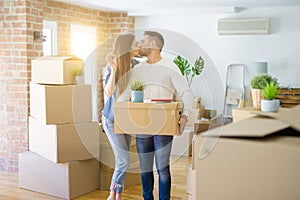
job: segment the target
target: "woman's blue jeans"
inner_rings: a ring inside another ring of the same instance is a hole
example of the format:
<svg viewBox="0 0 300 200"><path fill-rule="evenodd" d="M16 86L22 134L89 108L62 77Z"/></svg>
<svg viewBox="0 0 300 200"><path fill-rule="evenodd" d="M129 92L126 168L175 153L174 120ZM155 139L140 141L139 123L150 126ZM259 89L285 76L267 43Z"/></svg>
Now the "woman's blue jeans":
<svg viewBox="0 0 300 200"><path fill-rule="evenodd" d="M172 146L173 136L149 135L137 135L136 140L137 149L139 157L140 165L141 176L143 191L143 196L144 200L154 200L153 192L154 184L153 166L154 158L155 156L155 162L159 177L159 200L170 200L171 184L171 179L169 163L170 163L170 155Z"/></svg>
<svg viewBox="0 0 300 200"><path fill-rule="evenodd" d="M126 172L128 169L130 162L130 157L129 153L130 150L131 136L126 134L115 134L114 131L114 123L103 116L102 118L102 122L104 130L111 144L114 153L115 159L115 167L114 172L112 178L110 189L116 191L114 192L120 193L123 191L125 178L126 178Z"/></svg>

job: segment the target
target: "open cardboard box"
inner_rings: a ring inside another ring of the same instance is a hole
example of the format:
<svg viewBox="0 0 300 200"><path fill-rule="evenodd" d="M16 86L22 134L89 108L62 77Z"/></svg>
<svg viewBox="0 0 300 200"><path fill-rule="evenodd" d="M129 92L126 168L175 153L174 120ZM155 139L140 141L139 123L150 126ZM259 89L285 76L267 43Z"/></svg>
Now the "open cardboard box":
<svg viewBox="0 0 300 200"><path fill-rule="evenodd" d="M141 134L147 134L170 135L178 135L180 114L183 105L179 102L165 103L144 103L122 102L116 102L113 104L114 108L114 127L115 133Z"/></svg>
<svg viewBox="0 0 300 200"><path fill-rule="evenodd" d="M33 83L50 84L74 84L75 80L75 75L74 77L73 72L76 68L81 67L83 67L83 62L81 59L74 56L43 56L32 60L31 65L31 80Z"/></svg>
<svg viewBox="0 0 300 200"><path fill-rule="evenodd" d="M281 200L283 199L296 200L300 199L299 187L300 183L300 119L299 115L300 111L300 105L290 110L285 110L278 113L257 113L258 115L254 117L209 130L203 134L196 135L194 139L193 157L193 166L196 171L196 199L207 200L217 200L221 199L240 200Z"/></svg>

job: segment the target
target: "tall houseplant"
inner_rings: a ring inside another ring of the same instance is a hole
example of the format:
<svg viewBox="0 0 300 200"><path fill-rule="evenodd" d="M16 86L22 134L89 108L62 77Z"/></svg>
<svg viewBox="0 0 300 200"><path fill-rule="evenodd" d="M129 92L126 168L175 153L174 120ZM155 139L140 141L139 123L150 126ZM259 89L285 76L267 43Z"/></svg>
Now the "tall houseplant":
<svg viewBox="0 0 300 200"><path fill-rule="evenodd" d="M264 87L263 86L262 92L265 99L262 99L261 102L261 110L264 112L277 112L279 108L280 104L280 100L279 99L275 99L276 97L279 93L279 88L278 84L271 81L269 84L268 81Z"/></svg>
<svg viewBox="0 0 300 200"><path fill-rule="evenodd" d="M277 79L267 74L262 74L255 76L251 81L250 86L251 84L251 92L253 107L256 109L261 109L261 99L265 98L263 96L262 89L268 84L266 83L271 84L269 83L274 82L275 85L278 85Z"/></svg>
<svg viewBox="0 0 300 200"><path fill-rule="evenodd" d="M184 58L180 55L179 55L172 61L176 64L180 71L183 76L185 76L189 86L191 86L192 81L194 77L200 75L204 68L204 61L201 56L198 58L196 60L194 64L195 65L191 65L188 60Z"/></svg>
<svg viewBox="0 0 300 200"><path fill-rule="evenodd" d="M131 91L132 89L131 96L131 101L134 102L143 102L144 98L143 99L144 95L144 91L145 87L144 83L140 80L138 80L134 81L131 85Z"/></svg>

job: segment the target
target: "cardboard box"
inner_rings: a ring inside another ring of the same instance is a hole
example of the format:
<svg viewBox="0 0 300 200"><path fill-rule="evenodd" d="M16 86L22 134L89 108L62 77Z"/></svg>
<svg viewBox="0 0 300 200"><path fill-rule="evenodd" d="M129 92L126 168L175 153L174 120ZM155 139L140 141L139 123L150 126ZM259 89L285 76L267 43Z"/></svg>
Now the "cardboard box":
<svg viewBox="0 0 300 200"><path fill-rule="evenodd" d="M191 156L192 154L192 141L194 133L194 131L193 130L186 127L186 128L182 135L174 137L172 146L171 155L182 156Z"/></svg>
<svg viewBox="0 0 300 200"><path fill-rule="evenodd" d="M87 122L92 121L91 89L91 85L69 85L61 86L43 85L32 83L30 83L30 115L39 120L45 124L63 124L81 122Z"/></svg>
<svg viewBox="0 0 300 200"><path fill-rule="evenodd" d="M29 117L29 149L54 162L66 162L76 160L84 160L94 158L99 158L99 126L97 122L89 122L72 124L58 125L45 125L40 122L32 117Z"/></svg>
<svg viewBox="0 0 300 200"><path fill-rule="evenodd" d="M143 134L173 135L178 135L179 126L178 122L180 118L180 113L182 109L182 104L178 102L166 103L144 103L122 102L114 102L114 127L115 133Z"/></svg>
<svg viewBox="0 0 300 200"><path fill-rule="evenodd" d="M19 154L19 187L22 188L58 197L65 199L72 199L78 197L82 195L99 189L100 178L99 171L99 162L95 159L91 159L83 161L74 161L60 164L54 163L48 159L44 158L33 152L24 152Z"/></svg>
<svg viewBox="0 0 300 200"><path fill-rule="evenodd" d="M74 56L43 56L45 57L40 57L31 61L31 80L33 83L50 84L74 84L75 80L75 76L73 74L74 69L78 67L83 67L83 61L80 59Z"/></svg>
<svg viewBox="0 0 300 200"><path fill-rule="evenodd" d="M217 200L221 199L240 200L267 200L265 199L280 200L284 199L295 200L300 199L299 184L300 186L300 120L299 116L300 110L300 105L291 110L287 110L277 113L258 113L265 116L258 116L234 123L213 129L209 129L205 134L195 136L196 180L196 199L207 200Z"/></svg>
<svg viewBox="0 0 300 200"><path fill-rule="evenodd" d="M186 193L187 191L188 195L195 196L196 194L196 171L192 169L192 165L191 164L187 164L189 165L186 165Z"/></svg>

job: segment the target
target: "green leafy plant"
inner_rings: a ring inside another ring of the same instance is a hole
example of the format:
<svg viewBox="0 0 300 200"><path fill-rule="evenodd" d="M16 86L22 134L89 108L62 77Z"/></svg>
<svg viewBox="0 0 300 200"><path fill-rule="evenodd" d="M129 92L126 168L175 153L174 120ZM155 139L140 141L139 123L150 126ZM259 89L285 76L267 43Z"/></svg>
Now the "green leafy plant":
<svg viewBox="0 0 300 200"><path fill-rule="evenodd" d="M140 80L138 80L134 81L131 85L131 90L136 91L142 91L146 88L145 87L144 83Z"/></svg>
<svg viewBox="0 0 300 200"><path fill-rule="evenodd" d="M279 93L279 88L278 84L273 81L269 82L271 83L266 82L266 86L264 87L263 87L262 91L265 98L265 99L269 100L273 100Z"/></svg>
<svg viewBox="0 0 300 200"><path fill-rule="evenodd" d="M194 77L198 75L200 75L204 68L204 61L201 56L195 61L194 66L189 63L188 60L179 55L172 61L177 65L177 66L180 70L181 74L186 77L189 86L190 86Z"/></svg>
<svg viewBox="0 0 300 200"><path fill-rule="evenodd" d="M85 73L84 72L82 67L78 67L73 70L73 75L76 76L81 76Z"/></svg>
<svg viewBox="0 0 300 200"><path fill-rule="evenodd" d="M251 83L250 83L252 88L255 89L263 89L266 85L268 83L274 82L275 85L278 85L277 79L267 74L260 74L262 75L258 75L252 78Z"/></svg>

